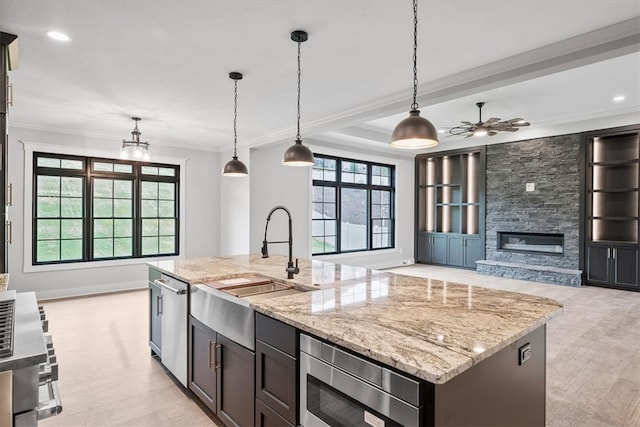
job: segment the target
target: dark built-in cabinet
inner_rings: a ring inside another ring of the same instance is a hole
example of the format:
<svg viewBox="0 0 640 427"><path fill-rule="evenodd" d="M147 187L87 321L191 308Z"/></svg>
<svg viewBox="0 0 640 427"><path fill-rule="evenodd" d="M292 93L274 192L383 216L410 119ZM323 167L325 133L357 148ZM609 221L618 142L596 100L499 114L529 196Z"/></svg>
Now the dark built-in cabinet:
<svg viewBox="0 0 640 427"><path fill-rule="evenodd" d="M297 333L295 328L258 313L256 317L256 382L255 386L256 404L255 425L260 427L279 426L295 426L298 422L298 369L297 358L299 346Z"/></svg>
<svg viewBox="0 0 640 427"><path fill-rule="evenodd" d="M188 386L213 413L227 425L248 426L254 426L254 353L211 329L193 317L189 315L189 341Z"/></svg>
<svg viewBox="0 0 640 427"><path fill-rule="evenodd" d="M417 228L415 257L418 263L439 264L475 269L475 262L484 258L485 160L485 147L435 154L425 154L416 156L416 224Z"/></svg>
<svg viewBox="0 0 640 427"><path fill-rule="evenodd" d="M585 183L586 187L585 242L585 283L639 291L640 264L639 259L640 252L638 219L640 208L639 190L640 186L640 127L631 127L616 130L589 133L585 135L586 151L586 164Z"/></svg>
<svg viewBox="0 0 640 427"><path fill-rule="evenodd" d="M2 218L2 226L0 229L0 273L6 273L8 270L8 257L7 259L8 245L12 240L12 224L8 216L9 208L12 204L12 186L8 183L7 168L8 164L7 160L8 150L7 144L8 138L8 122L9 106L13 104L13 88L9 81L9 75L8 71L13 70L18 66L17 36L9 33L0 32L0 198L3 202L0 215Z"/></svg>

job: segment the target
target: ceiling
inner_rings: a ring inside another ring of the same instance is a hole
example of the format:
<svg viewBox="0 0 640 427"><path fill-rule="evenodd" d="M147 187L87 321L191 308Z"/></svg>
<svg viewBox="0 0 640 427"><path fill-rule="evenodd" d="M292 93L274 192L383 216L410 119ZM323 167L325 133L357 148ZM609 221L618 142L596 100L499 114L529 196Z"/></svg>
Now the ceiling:
<svg viewBox="0 0 640 427"><path fill-rule="evenodd" d="M110 138L116 151L124 137L129 140L133 116L141 116L142 139L154 144L219 151L233 148L233 82L227 77L230 70L245 74L238 86L238 146L255 148L294 139L296 130L296 46L288 36L293 29L307 30L310 39L302 45L302 137L313 143L390 152L387 142L394 126L406 115L411 103L412 77L412 8L409 0L333 0L123 1L3 0L0 4L0 30L19 36L20 67L9 74L14 86L15 105L10 112L10 126ZM444 131L464 120L477 122L476 101L486 101L482 118L526 118L532 127L482 140L442 135L438 150L495 142L640 122L640 1L540 1L536 0L490 1L431 0L419 2L418 97L423 115ZM49 39L44 33L49 30L63 31L73 39L66 43ZM615 95L626 95L624 102L612 102Z"/></svg>

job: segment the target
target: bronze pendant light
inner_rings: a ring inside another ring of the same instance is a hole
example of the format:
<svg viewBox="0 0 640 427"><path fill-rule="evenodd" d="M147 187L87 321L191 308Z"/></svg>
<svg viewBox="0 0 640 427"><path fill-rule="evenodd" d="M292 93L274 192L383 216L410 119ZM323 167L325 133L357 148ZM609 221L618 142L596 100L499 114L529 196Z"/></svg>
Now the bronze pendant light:
<svg viewBox="0 0 640 427"><path fill-rule="evenodd" d="M299 30L291 32L291 40L297 43L298 49L298 53L297 58L298 62L297 83L297 132L295 144L291 146L285 151L282 162L283 165L292 166L314 166L314 159L313 154L309 148L303 145L300 133L300 92L301 70L300 62L301 58L300 49L301 43L306 41L308 39L308 35L305 31Z"/></svg>
<svg viewBox="0 0 640 427"><path fill-rule="evenodd" d="M438 144L437 131L431 122L420 116L417 100L417 88L418 84L417 73L417 26L418 22L417 13L417 0L413 0L414 24L413 68L413 102L409 113L409 117L401 121L394 129L392 135L391 144L393 147L407 149L421 149L435 146Z"/></svg>
<svg viewBox="0 0 640 427"><path fill-rule="evenodd" d="M234 154L232 159L226 163L222 172L223 176L238 177L248 176L248 171L246 165L238 159L237 154L237 82L243 78L243 76L240 72L232 72L228 75L234 82Z"/></svg>

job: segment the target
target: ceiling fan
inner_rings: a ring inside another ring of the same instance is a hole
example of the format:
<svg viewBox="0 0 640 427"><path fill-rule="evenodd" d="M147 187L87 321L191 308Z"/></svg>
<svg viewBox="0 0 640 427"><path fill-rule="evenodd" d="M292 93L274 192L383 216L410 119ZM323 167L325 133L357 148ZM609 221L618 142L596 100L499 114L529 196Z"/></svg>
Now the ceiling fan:
<svg viewBox="0 0 640 427"><path fill-rule="evenodd" d="M477 102L476 105L479 109L479 119L477 123L472 123L468 121L461 121L462 125L451 128L449 132L453 135L466 135L466 139L473 136L493 136L502 131L513 132L518 131L520 127L530 126L530 123L521 118L516 118L502 121L498 118L491 118L484 122L482 120L482 108L485 104L485 102Z"/></svg>

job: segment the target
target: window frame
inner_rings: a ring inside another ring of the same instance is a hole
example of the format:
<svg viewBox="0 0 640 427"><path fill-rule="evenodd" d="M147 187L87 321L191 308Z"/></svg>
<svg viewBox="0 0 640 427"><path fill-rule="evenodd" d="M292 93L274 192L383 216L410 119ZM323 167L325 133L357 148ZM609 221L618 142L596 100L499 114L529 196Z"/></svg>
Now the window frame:
<svg viewBox="0 0 640 427"><path fill-rule="evenodd" d="M312 178L312 192L314 187L334 187L336 194L336 250L331 252L314 253L312 248L312 256L318 256L344 254L395 249L395 243L396 215L395 217L396 195L395 187L396 183L396 169L395 165L378 162L314 153L314 158L330 159L336 161L335 181L330 181ZM351 189L366 190L367 205L366 220L366 248L362 249L342 250L342 232L341 228L342 208L342 188ZM374 237L372 211L372 191L390 191L389 216L390 225L389 240L389 246L372 248ZM342 182L342 161L354 163L365 164L367 168L366 183ZM372 176L373 165L390 169L389 186L372 184ZM310 237L312 241L314 237L312 232Z"/></svg>
<svg viewBox="0 0 640 427"><path fill-rule="evenodd" d="M31 266L35 267L93 263L107 264L116 261L180 256L181 229L181 182L183 165L157 162L143 162L98 156L55 153L46 151L32 151L31 167L31 231L30 235L31 247ZM82 259L47 261L37 261L37 220L38 176L82 177L83 181ZM95 257L93 253L94 247L94 229L93 194L95 178L119 180L130 180L132 184L132 256ZM171 182L175 185L174 201L174 251L170 253L165 253L142 255L142 247L141 187L143 181L162 182ZM83 169L67 169L38 166L38 159L43 157L65 160L77 160L83 162ZM131 165L133 172L93 171L95 163L106 163ZM141 173L143 167L160 167L174 170L174 176L149 175Z"/></svg>

